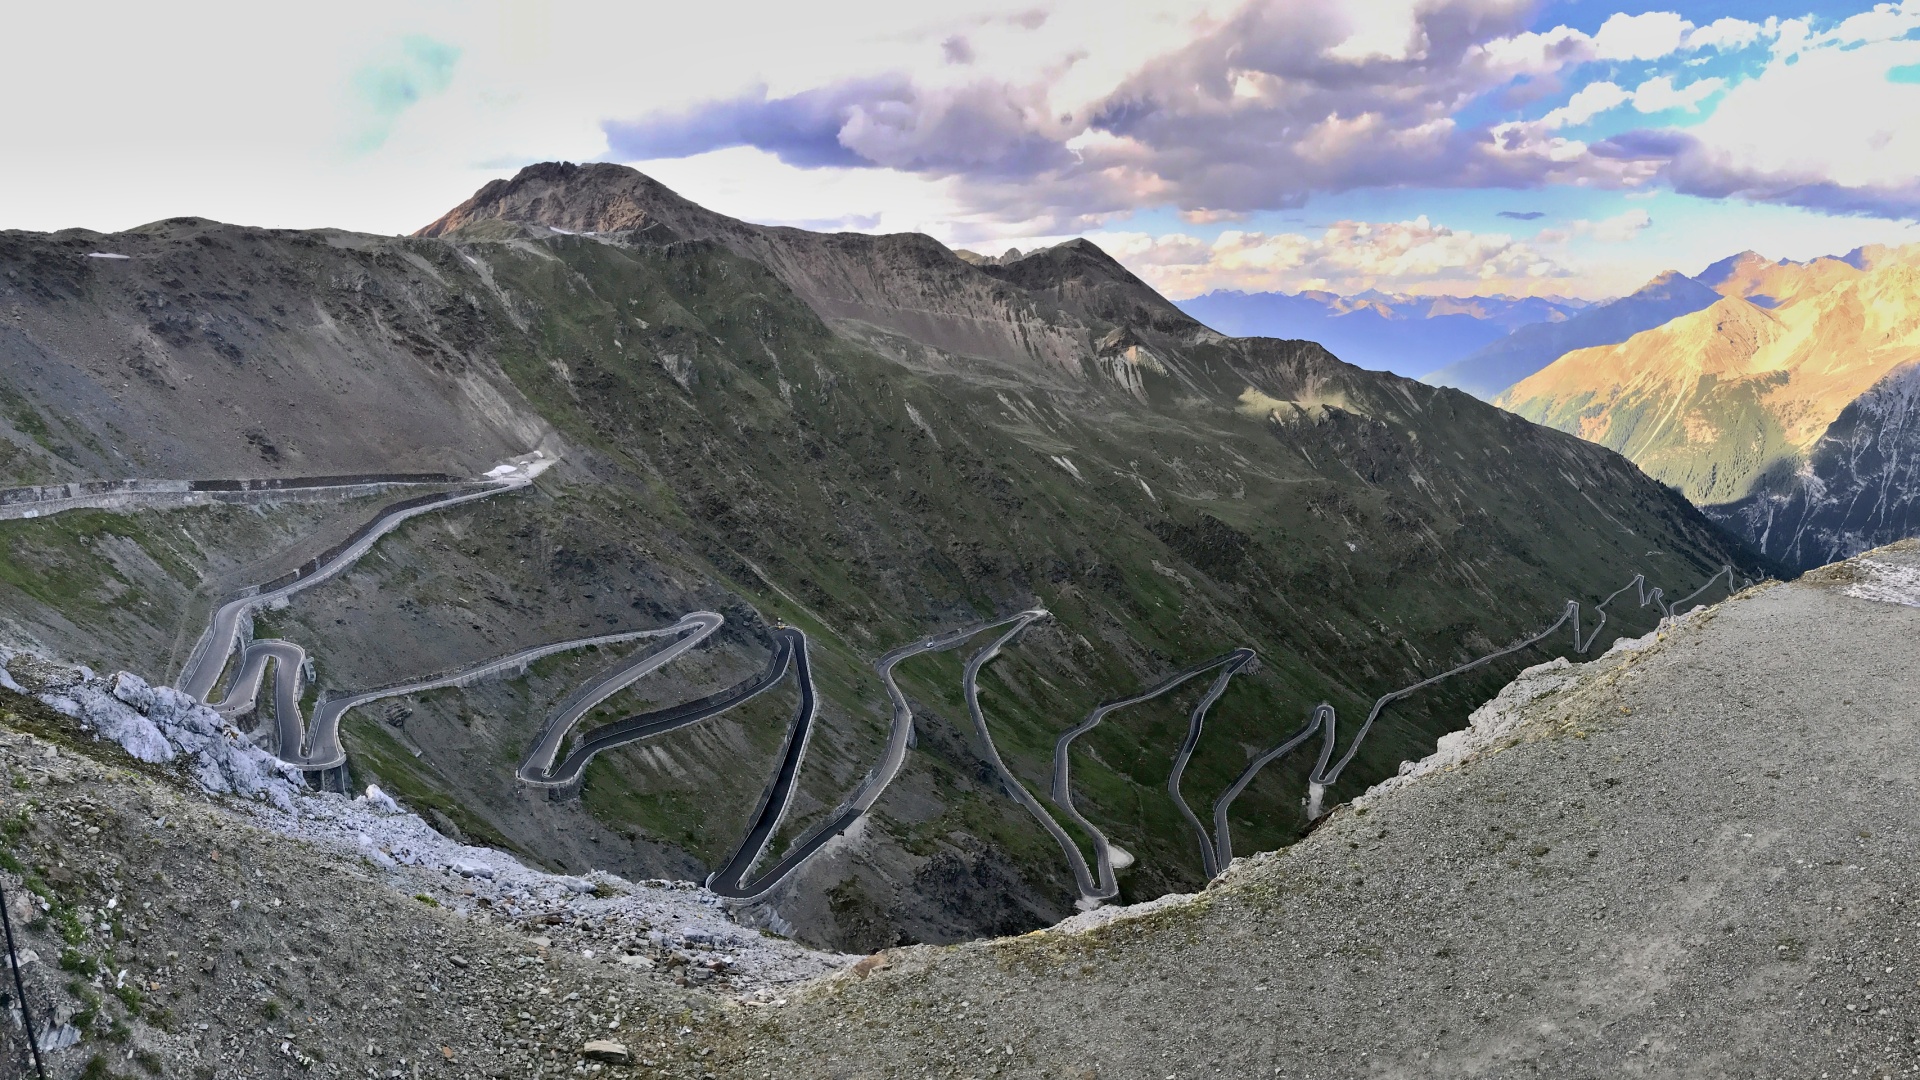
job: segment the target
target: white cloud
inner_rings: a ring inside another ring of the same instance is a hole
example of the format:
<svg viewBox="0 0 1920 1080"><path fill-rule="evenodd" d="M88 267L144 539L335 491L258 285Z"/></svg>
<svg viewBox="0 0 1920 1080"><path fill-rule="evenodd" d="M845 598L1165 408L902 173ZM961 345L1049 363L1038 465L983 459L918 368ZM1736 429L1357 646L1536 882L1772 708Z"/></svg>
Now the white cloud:
<svg viewBox="0 0 1920 1080"><path fill-rule="evenodd" d="M1778 20L1771 17L1762 24L1731 17L1723 17L1707 25L1689 30L1685 44L1689 50L1710 49L1725 52L1736 51L1752 45L1762 38L1777 34Z"/></svg>
<svg viewBox="0 0 1920 1080"><path fill-rule="evenodd" d="M1294 291L1322 289L1351 294L1375 287L1392 292L1505 293L1549 292L1548 283L1564 275L1563 267L1528 244L1503 234L1480 234L1439 226L1422 216L1410 221L1383 223L1337 221L1318 236L1228 230L1211 242L1186 234L1092 233L1091 238L1140 276L1172 297L1186 297L1221 288L1249 291Z"/></svg>
<svg viewBox="0 0 1920 1080"><path fill-rule="evenodd" d="M970 227L968 215L953 192L953 180L932 180L891 170L846 168L801 169L781 162L771 154L744 146L684 158L637 162L635 166L676 191L718 212L760 223L786 224L837 232L834 222L857 215L871 218L860 230L883 232L926 232L952 238ZM991 230L973 229L970 238Z"/></svg>
<svg viewBox="0 0 1920 1080"><path fill-rule="evenodd" d="M1670 76L1659 76L1641 83L1632 94L1632 102L1635 109L1642 113L1653 113L1673 109L1696 109L1705 99L1727 87L1726 81L1717 77L1700 79L1682 88L1676 88Z"/></svg>
<svg viewBox="0 0 1920 1080"><path fill-rule="evenodd" d="M1598 220L1577 220L1570 223L1568 231L1572 237L1589 238L1600 243L1625 243L1635 239L1653 223L1650 213L1642 208L1634 208L1613 216Z"/></svg>
<svg viewBox="0 0 1920 1080"><path fill-rule="evenodd" d="M1550 111L1538 121L1541 127L1551 130L1584 124L1599 115L1633 99L1635 95L1608 80L1589 84L1573 94L1567 105Z"/></svg>
<svg viewBox="0 0 1920 1080"><path fill-rule="evenodd" d="M1203 208L1180 211L1178 216L1186 223L1196 225L1204 225L1245 220L1248 216L1245 212L1216 210Z"/></svg>
<svg viewBox="0 0 1920 1080"><path fill-rule="evenodd" d="M266 226L343 226L391 233L423 225L487 181L537 159L594 160L608 151L603 121L654 109L676 110L763 84L776 96L872 73L907 71L932 92L978 83L1040 89L1038 98L1016 100L1037 121L1071 112L1102 96L1152 57L1180 47L1232 12L1244 0L1139 0L1119 19L1102 0L957 0L936 10L884 0L829 0L809 6L733 0L667 6L592 0L345 0L323 5L256 4L233 0L187 0L173 5L115 5L110 19L85 5L41 4L7 11L8 39L47 46L14 49L0 69L0 100L34 105L0 109L0 140L11 168L0 170L0 226L52 229L77 225L119 229L169 215L196 214ZM365 105L356 100L355 76L413 34L459 50L449 80L385 116L369 138ZM877 152L910 152L926 128L893 128L872 116L861 137ZM945 42L964 35L974 62L949 65ZM946 183L921 177L899 184L946 192ZM759 206L779 202L778 187L754 195ZM872 214L878 207L856 204L840 212Z"/></svg>
<svg viewBox="0 0 1920 1080"><path fill-rule="evenodd" d="M1869 10L1848 18L1830 31L1812 36L1812 43L1820 45L1847 45L1896 40L1920 28L1920 3L1909 0L1899 3L1879 3Z"/></svg>
<svg viewBox="0 0 1920 1080"><path fill-rule="evenodd" d="M1652 60L1662 58L1680 51L1694 25L1674 12L1649 12L1640 15L1614 14L1605 21L1593 37L1593 46L1597 57L1604 60Z"/></svg>
<svg viewBox="0 0 1920 1080"><path fill-rule="evenodd" d="M1698 142L1687 157L1682 182L1697 185L1703 194L1746 193L1838 209L1884 197L1894 216L1920 215L1915 163L1920 160L1920 86L1891 83L1886 76L1891 68L1920 62L1920 41L1887 40L1848 49L1828 44L1799 50L1796 63L1772 63L1760 74L1729 89L1708 118L1685 131Z"/></svg>
<svg viewBox="0 0 1920 1080"><path fill-rule="evenodd" d="M1424 54L1424 41L1415 16L1420 0L1372 0L1365 12L1365 17L1354 20L1346 37L1326 52L1329 57L1344 61L1386 60L1399 62Z"/></svg>

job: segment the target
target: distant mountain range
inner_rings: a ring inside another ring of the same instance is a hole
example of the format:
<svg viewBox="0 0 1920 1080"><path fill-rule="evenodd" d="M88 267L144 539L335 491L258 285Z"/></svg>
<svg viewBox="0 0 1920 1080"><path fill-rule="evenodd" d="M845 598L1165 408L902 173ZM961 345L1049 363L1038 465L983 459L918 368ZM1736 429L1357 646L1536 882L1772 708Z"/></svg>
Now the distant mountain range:
<svg viewBox="0 0 1920 1080"><path fill-rule="evenodd" d="M1617 343L1680 316L1705 308L1721 297L1704 282L1668 270L1631 295L1585 308L1565 320L1524 326L1456 362L1422 377L1422 382L1461 389L1487 401L1574 349Z"/></svg>
<svg viewBox="0 0 1920 1080"><path fill-rule="evenodd" d="M1326 291L1248 293L1223 289L1175 303L1185 313L1226 335L1312 340L1355 366L1418 378L1468 356L1523 327L1561 323L1585 309L1585 301L1556 298L1410 296L1368 291L1348 297Z"/></svg>
<svg viewBox="0 0 1920 1080"><path fill-rule="evenodd" d="M1915 408L1920 374L1920 248L1875 247L1803 262L1769 260L1749 251L1715 263L1698 280L1716 290L1714 303L1610 345L1570 351L1496 397L1496 403L1533 419L1617 449L1776 557L1802 567L1820 565L1920 531L1920 412Z"/></svg>
<svg viewBox="0 0 1920 1080"><path fill-rule="evenodd" d="M1771 259L1749 250L1717 261L1694 276L1668 270L1628 296L1593 304L1557 299L1410 297L1371 291L1358 294L1213 292L1178 303L1180 310L1226 334L1312 339L1352 363L1466 391L1532 419L1619 450L1656 477L1677 487L1715 518L1789 566L1815 567L1920 530L1920 250L1875 246L1803 261Z"/></svg>

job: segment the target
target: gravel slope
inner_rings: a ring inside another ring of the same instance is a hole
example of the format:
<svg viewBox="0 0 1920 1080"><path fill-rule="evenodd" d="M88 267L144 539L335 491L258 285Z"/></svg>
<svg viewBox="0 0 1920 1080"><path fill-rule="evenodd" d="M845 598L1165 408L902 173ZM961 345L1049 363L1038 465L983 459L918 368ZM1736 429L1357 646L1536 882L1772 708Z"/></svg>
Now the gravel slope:
<svg viewBox="0 0 1920 1080"><path fill-rule="evenodd" d="M572 1073L589 1039L612 1039L627 1047L645 1076L701 1076L717 1018L776 999L779 991L746 970L779 953L817 973L838 959L730 927L693 886L621 882L603 875L569 890L566 879L530 872L500 854L459 848L404 814L385 819L338 796L296 796L287 808L227 795L211 800L169 765L139 763L31 699L0 690L0 871L36 1029L57 1034L45 1061L52 1078L175 1077L211 1080L242 1077L527 1078ZM18 1025L5 1017L18 998L0 948L0 1078L30 1076ZM471 879L439 869L443 848L491 857Z"/></svg>
<svg viewBox="0 0 1920 1080"><path fill-rule="evenodd" d="M802 1001L740 1027L724 1058L741 1076L1621 1076L1904 1075L1920 1063L1920 917L1914 843L1920 836L1920 605L1920 580L1920 544L1910 541L1788 584L1762 588L1693 617L1647 648L1611 654L1525 704L1464 760L1339 810L1297 847L1239 863L1201 897L1080 933L1053 931L947 949L907 948L821 984Z"/></svg>

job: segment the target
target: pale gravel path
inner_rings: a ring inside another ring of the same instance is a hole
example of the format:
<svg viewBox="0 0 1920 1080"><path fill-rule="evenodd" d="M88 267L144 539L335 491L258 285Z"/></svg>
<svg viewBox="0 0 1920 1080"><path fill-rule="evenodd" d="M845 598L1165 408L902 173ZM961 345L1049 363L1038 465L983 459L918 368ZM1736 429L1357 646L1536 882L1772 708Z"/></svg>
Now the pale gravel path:
<svg viewBox="0 0 1920 1080"><path fill-rule="evenodd" d="M1080 934L1048 933L948 949L899 949L869 978L837 977L788 1008L745 1024L713 1065L717 1076L1168 1076L1885 1076L1920 1067L1920 607L1847 596L1865 575L1845 567L1754 592L1688 620L1657 645L1576 668L1577 682L1524 704L1526 720L1492 752L1343 809L1292 850L1239 862L1202 900ZM1884 566L1920 569L1920 543L1870 556Z"/></svg>

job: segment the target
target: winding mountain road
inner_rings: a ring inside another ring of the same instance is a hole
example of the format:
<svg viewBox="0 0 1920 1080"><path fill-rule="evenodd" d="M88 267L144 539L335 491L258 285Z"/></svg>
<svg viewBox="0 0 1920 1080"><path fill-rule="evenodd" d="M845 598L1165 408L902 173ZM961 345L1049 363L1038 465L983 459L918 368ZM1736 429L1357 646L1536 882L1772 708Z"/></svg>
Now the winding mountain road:
<svg viewBox="0 0 1920 1080"><path fill-rule="evenodd" d="M790 808L797 786L797 778L817 715L817 693L812 677L805 634L796 628L783 627L776 633L783 641L794 670L800 697L774 774L764 790L746 835L725 864L707 878L706 888L727 899L747 900L766 892L784 874L777 869L750 883L746 878L765 851Z"/></svg>
<svg viewBox="0 0 1920 1080"><path fill-rule="evenodd" d="M1328 765L1337 740L1337 714L1332 705L1323 702L1313 708L1307 725L1279 745L1255 758L1215 804L1216 866L1223 867L1233 859L1227 817L1231 805L1261 769L1289 754L1318 731L1324 736L1321 755L1309 777L1309 817L1318 817L1325 790L1333 785L1359 751L1367 735L1387 705L1440 682L1542 642L1571 621L1572 627L1572 652L1583 655L1591 650L1607 620L1607 606L1630 589L1637 589L1640 606L1654 605L1665 619L1681 614L1681 609L1723 579L1730 595L1739 589L1732 565L1725 565L1690 594L1671 604L1664 602L1661 588L1647 589L1644 575L1640 574L1593 606L1598 617L1592 632L1582 639L1580 628L1581 605L1572 599L1565 602L1559 618L1537 633L1505 647L1377 698L1344 755Z"/></svg>
<svg viewBox="0 0 1920 1080"><path fill-rule="evenodd" d="M1250 649L1241 648L1220 662L1221 670L1206 694L1190 713L1188 733L1179 748L1168 781L1168 791L1180 812L1194 830L1199 843L1204 868L1209 880L1221 870L1216 858L1214 841L1203 824L1185 800L1181 790L1182 777L1201 736L1205 717L1210 709L1224 693L1232 677L1254 661L1256 654Z"/></svg>
<svg viewBox="0 0 1920 1080"><path fill-rule="evenodd" d="M874 665L888 692L892 705L892 717L887 748L879 765L867 775L861 786L823 823L796 841L773 867L749 884L737 874L728 879L715 875L727 890L721 894L737 900L752 900L764 895L836 838L844 834L875 805L902 768L913 734L913 709L894 678L893 671L904 660L923 653L951 650L985 631L1007 625L1023 617L1019 614L1002 620L965 627L909 643L885 654ZM750 865L740 872L750 872Z"/></svg>
<svg viewBox="0 0 1920 1080"><path fill-rule="evenodd" d="M1332 735L1334 711L1330 704L1323 702L1312 708L1307 724L1288 739L1257 757L1216 801L1213 808L1214 832L1216 850L1214 866L1225 868L1233 859L1228 812L1232 804L1265 766L1290 754L1317 731L1325 731L1321 753L1315 767L1316 771L1325 769L1334 748Z"/></svg>
<svg viewBox="0 0 1920 1080"><path fill-rule="evenodd" d="M684 616L676 625L650 633L659 636L678 634L686 635L665 648L618 665L586 682L557 709L541 736L517 770L520 781L538 787L564 787L577 781L589 761L601 751L689 724L729 708L763 691L779 678L776 671L756 689L703 713L695 707L734 692L730 691L640 717L629 717L593 730L558 768L553 763L566 737L579 720L611 696L700 644L724 625L724 617L711 611L697 611ZM663 713L687 714L678 723L666 724ZM776 662L769 671L785 664L776 651ZM654 723L630 727L651 717Z"/></svg>
<svg viewBox="0 0 1920 1080"><path fill-rule="evenodd" d="M256 709L270 667L273 679L274 753L283 762L312 773L345 765L347 755L338 735L341 721L350 710L384 699L468 684L508 671L520 671L541 658L564 651L655 637L677 637L666 647L627 658L583 684L558 707L515 773L528 786L558 790L579 784L588 763L599 753L671 732L731 710L779 684L791 667L801 696L779 759L744 838L726 863L709 877L709 888L725 898L743 900L763 895L866 814L901 770L912 733L912 710L891 674L896 664L919 653L953 648L985 630L1032 620L1034 612L929 637L887 653L876 665L894 706L887 750L878 767L830 820L798 841L770 871L747 881L791 807L818 709L804 631L780 626L766 670L739 685L687 702L614 721L585 734L563 760L555 760L578 722L604 701L704 642L724 625L724 617L708 610L689 613L672 626L592 636L529 647L452 671L321 700L309 723L299 707L308 655L298 643L275 639L240 641L253 613L339 574L371 550L376 542L410 518L527 486L551 462L536 454L491 471L483 487L413 498L389 506L341 544L287 576L221 604L180 672L177 686L231 719ZM217 701L211 695L237 645L240 654L231 681Z"/></svg>
<svg viewBox="0 0 1920 1080"><path fill-rule="evenodd" d="M730 901L762 897L868 813L902 769L913 732L912 708L894 678L894 667L915 655L955 648L985 631L1005 629L966 663L962 690L980 749L1008 791L1056 841L1068 861L1084 908L1119 896L1110 841L1077 807L1071 794L1071 744L1117 709L1151 700L1210 670L1219 672L1192 711L1167 781L1168 794L1195 834L1209 878L1232 860L1230 808L1265 766L1288 756L1318 733L1323 747L1309 777L1309 814L1317 814L1322 793L1339 779L1387 706L1432 685L1540 643L1571 621L1574 653L1590 651L1608 621L1608 606L1630 590L1669 618L1723 577L1731 593L1736 577L1728 565L1683 600L1669 604L1640 574L1594 606L1597 619L1590 634L1581 635L1581 604L1569 600L1554 623L1527 638L1377 698L1344 754L1335 762L1337 714L1328 702L1316 705L1304 727L1253 760L1212 805L1212 834L1184 798L1181 781L1203 734L1205 718L1236 676L1257 658L1245 647L1175 673L1135 696L1099 705L1055 743L1050 801L1091 838L1096 862L1091 871L1076 840L1009 769L994 743L978 698L978 674L1027 626L1050 613L1039 608L920 639L890 651L874 663L892 703L892 720L883 760L826 820L796 841L768 871L749 881L791 808L819 708L804 631L781 625L767 667L755 677L711 695L611 722L584 734L562 760L555 760L578 722L604 701L709 639L725 622L715 611L693 611L669 627L621 632L533 646L454 671L321 701L309 725L299 706L307 654L297 643L279 640L240 641L253 613L345 571L387 534L412 517L528 486L552 461L533 453L490 471L480 490L465 489L408 499L389 506L346 541L291 573L220 605L182 668L177 687L205 702L239 644L234 678L214 708L228 718L255 709L270 666L273 672L276 755L292 766L318 773L346 763L338 725L351 709L386 698L466 684L572 649L658 637L676 638L664 648L629 656L579 687L558 707L515 773L522 783L557 790L579 784L590 761L601 752L675 731L736 708L795 674L799 699L776 764L742 841L707 881L707 888Z"/></svg>
<svg viewBox="0 0 1920 1080"><path fill-rule="evenodd" d="M1195 676L1217 667L1228 666L1210 693L1197 706L1190 717L1188 738L1183 742L1182 753L1169 780L1169 789L1184 810L1186 805L1179 793L1179 777L1198 740L1200 726L1208 710L1225 690L1226 681L1257 656L1251 649L1242 648L1174 673L1137 695L1096 706L1080 724L1061 735L1054 749L1050 800L1092 837L1099 881L1085 875L1084 860L1076 845L1067 853L1070 865L1077 864L1075 875L1084 904L1114 899L1120 894L1111 857L1111 844L1102 831L1079 811L1072 797L1070 751L1073 742L1099 725L1110 712L1145 702L1168 693Z"/></svg>
<svg viewBox="0 0 1920 1080"><path fill-rule="evenodd" d="M780 683L792 661L796 634L803 643L804 635L783 629L775 634L775 647L764 672L733 687L683 703L613 721L582 735L579 745L557 767L541 770L532 756L519 767L519 780L532 786L555 788L570 786L580 781L588 761L602 752L677 730L735 708Z"/></svg>
<svg viewBox="0 0 1920 1080"><path fill-rule="evenodd" d="M550 655L592 646L604 646L698 630L703 625L690 616L667 628L627 631L550 643L515 651L451 672L320 701L303 735L297 711L280 719L280 758L309 771L325 770L345 763L346 755L338 736L340 721L349 710L382 699L470 684L507 671L522 672L531 664ZM666 650L627 658L602 678L623 676L640 667L640 675L659 667L664 653L670 659L698 642L699 635L675 643ZM599 701L586 704L588 710ZM617 688L606 690L609 697Z"/></svg>
<svg viewBox="0 0 1920 1080"><path fill-rule="evenodd" d="M205 702L217 682L240 637L242 624L257 610L284 601L296 593L327 580L354 564L381 538L412 517L525 488L554 461L537 452L496 467L478 491L455 491L406 500L388 507L342 545L285 578L220 605L184 663L175 688Z"/></svg>
<svg viewBox="0 0 1920 1080"><path fill-rule="evenodd" d="M987 725L978 697L978 677L982 668L999 654L1002 648L1033 622L1051 615L1044 609L1031 609L1013 617L1011 628L977 653L967 664L963 677L963 693L982 753L995 770L1010 796L1020 803L1054 839L1069 862L1084 907L1093 902L1099 890L1074 839L1028 790L1025 785L1007 766L998 751Z"/></svg>

